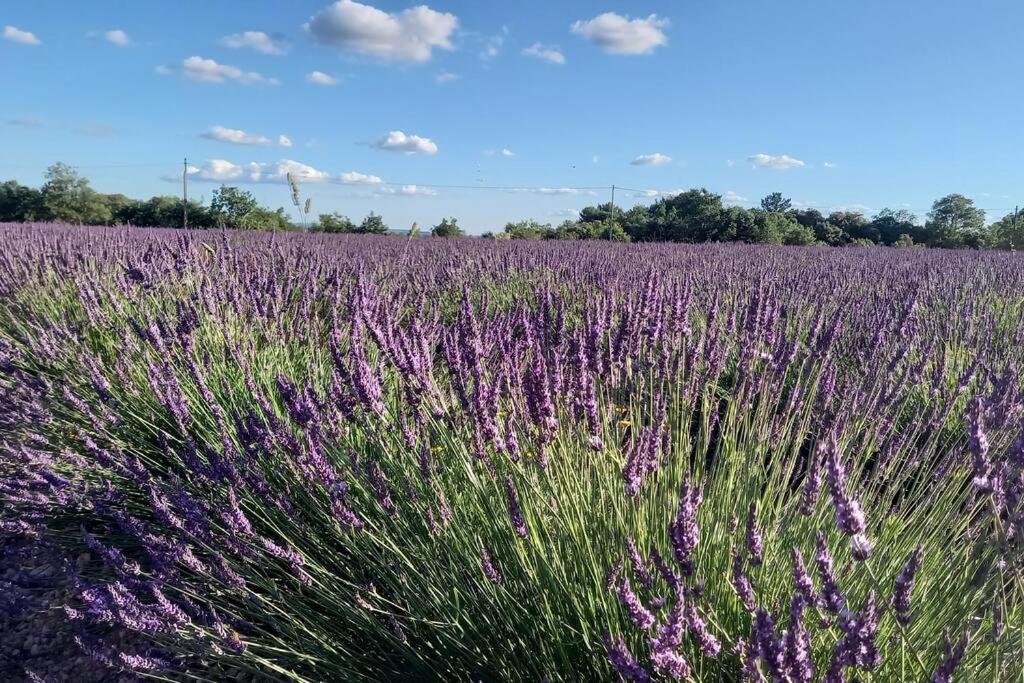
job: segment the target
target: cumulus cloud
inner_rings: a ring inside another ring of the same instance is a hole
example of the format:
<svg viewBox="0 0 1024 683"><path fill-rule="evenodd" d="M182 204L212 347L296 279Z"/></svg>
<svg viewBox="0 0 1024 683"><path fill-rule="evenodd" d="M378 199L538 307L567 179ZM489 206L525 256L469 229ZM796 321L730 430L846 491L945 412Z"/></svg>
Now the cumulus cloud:
<svg viewBox="0 0 1024 683"><path fill-rule="evenodd" d="M608 12L586 21L576 21L571 27L571 31L599 45L607 52L612 54L631 55L648 53L667 42L667 38L663 30L669 26L669 21L652 14L646 18L632 19L612 12Z"/></svg>
<svg viewBox="0 0 1024 683"><path fill-rule="evenodd" d="M633 197L644 198L654 198L660 196L660 192L658 190L648 189L650 190L645 190L634 193Z"/></svg>
<svg viewBox="0 0 1024 683"><path fill-rule="evenodd" d="M250 145L267 146L275 144L272 139L263 135L251 133L238 129L227 128L222 126L215 126L200 135L200 137L220 142L241 145ZM277 144L284 147L291 147L293 142L286 136L279 134Z"/></svg>
<svg viewBox="0 0 1024 683"><path fill-rule="evenodd" d="M103 39L112 44L123 47L131 45L131 41L126 32L120 29L114 29L103 32Z"/></svg>
<svg viewBox="0 0 1024 683"><path fill-rule="evenodd" d="M287 53L289 46L283 40L277 39L261 31L245 31L245 32L224 36L220 41L222 45L235 49L247 48L263 54L279 56Z"/></svg>
<svg viewBox="0 0 1024 683"><path fill-rule="evenodd" d="M268 78L257 72L246 72L236 67L219 63L214 60L197 56L191 56L182 61L181 72L184 77L194 81L210 83L223 83L229 80L245 85L258 84L277 85L278 81L272 78ZM161 72L159 68L157 73L168 73L172 70L168 69Z"/></svg>
<svg viewBox="0 0 1024 683"><path fill-rule="evenodd" d="M503 148L500 152L501 155L505 157L510 157L515 156L515 153L509 149L505 148Z"/></svg>
<svg viewBox="0 0 1024 683"><path fill-rule="evenodd" d="M427 188L413 184L410 184L395 188L391 187L381 188L376 193L383 195L408 196L436 196L437 192L431 188Z"/></svg>
<svg viewBox="0 0 1024 683"><path fill-rule="evenodd" d="M349 0L339 0L311 17L304 27L318 42L348 51L389 61L404 61L423 62L431 59L433 48L452 49L451 38L458 25L458 18L453 14L434 11L425 4L393 13L389 13L368 5Z"/></svg>
<svg viewBox="0 0 1024 683"><path fill-rule="evenodd" d="M337 78L321 71L316 70L306 74L306 78L307 82L317 85L324 86L335 86L338 82Z"/></svg>
<svg viewBox="0 0 1024 683"><path fill-rule="evenodd" d="M772 155L760 153L748 157L748 161L758 168L766 168L780 170L804 166L805 162L785 154L779 155Z"/></svg>
<svg viewBox="0 0 1024 683"><path fill-rule="evenodd" d="M456 74L445 70L442 70L435 75L435 82L439 84L443 84L457 80L460 77Z"/></svg>
<svg viewBox="0 0 1024 683"><path fill-rule="evenodd" d="M670 156L660 153L653 153L638 156L630 162L631 165L638 166L661 166L669 163L673 160Z"/></svg>
<svg viewBox="0 0 1024 683"><path fill-rule="evenodd" d="M747 202L748 199L733 191L729 190L722 195L722 200L724 204L739 204Z"/></svg>
<svg viewBox="0 0 1024 683"><path fill-rule="evenodd" d="M22 30L10 25L5 25L3 32L2 37L12 42L28 45L37 45L41 44L41 40L32 32Z"/></svg>
<svg viewBox="0 0 1024 683"><path fill-rule="evenodd" d="M824 168L831 169L836 167L835 163L827 161L823 163Z"/></svg>
<svg viewBox="0 0 1024 683"><path fill-rule="evenodd" d="M373 147L381 150L402 152L408 154L420 154L433 155L438 151L438 147L431 139L414 135L407 135L402 131L390 131L386 136L373 143Z"/></svg>
<svg viewBox="0 0 1024 683"><path fill-rule="evenodd" d="M354 172L345 172L338 175L338 179L343 183L350 184L380 184L384 181L378 176L365 174L352 171Z"/></svg>
<svg viewBox="0 0 1024 683"><path fill-rule="evenodd" d="M547 47L537 42L521 51L524 55L533 57L542 61L553 64L564 65L566 60L562 52L556 46Z"/></svg>

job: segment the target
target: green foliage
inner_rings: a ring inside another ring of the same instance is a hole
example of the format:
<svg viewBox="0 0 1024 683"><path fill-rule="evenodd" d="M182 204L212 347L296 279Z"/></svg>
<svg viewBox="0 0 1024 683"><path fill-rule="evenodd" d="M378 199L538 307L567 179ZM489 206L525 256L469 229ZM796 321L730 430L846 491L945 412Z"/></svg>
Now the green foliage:
<svg viewBox="0 0 1024 683"><path fill-rule="evenodd" d="M431 231L431 235L437 237L460 237L465 236L465 232L457 226L457 219L453 217L443 219L440 223L434 226Z"/></svg>
<svg viewBox="0 0 1024 683"><path fill-rule="evenodd" d="M989 226L990 240L990 245L1003 249L1018 249L1024 246L1024 212L1017 211L1007 215Z"/></svg>
<svg viewBox="0 0 1024 683"><path fill-rule="evenodd" d="M524 220L520 221L507 223L504 229L504 233L510 239L532 240L551 239L555 238L557 234L550 224L541 224L532 220Z"/></svg>
<svg viewBox="0 0 1024 683"><path fill-rule="evenodd" d="M359 226L358 225L355 232L361 234L386 234L389 229L380 216L372 212L366 216Z"/></svg>
<svg viewBox="0 0 1024 683"><path fill-rule="evenodd" d="M784 213L790 210L792 203L790 199L783 197L782 192L774 192L761 199L761 208L767 212L776 213Z"/></svg>
<svg viewBox="0 0 1024 683"><path fill-rule="evenodd" d="M961 194L950 194L934 202L925 226L925 238L929 246L952 248L967 246L976 246L982 244L985 227L985 212L975 206L972 200Z"/></svg>
<svg viewBox="0 0 1024 683"><path fill-rule="evenodd" d="M317 226L313 228L320 232L340 234L357 232L357 226L346 216L338 212L320 214Z"/></svg>
<svg viewBox="0 0 1024 683"><path fill-rule="evenodd" d="M81 176L69 165L59 162L50 166L46 172L46 181L41 190L41 219L50 221L83 224L104 224L111 220L111 212L103 196L95 192L89 185L89 181Z"/></svg>
<svg viewBox="0 0 1024 683"><path fill-rule="evenodd" d="M21 222L39 220L41 215L42 203L41 193L36 189L21 185L17 181L11 180L0 185L0 221L7 222Z"/></svg>

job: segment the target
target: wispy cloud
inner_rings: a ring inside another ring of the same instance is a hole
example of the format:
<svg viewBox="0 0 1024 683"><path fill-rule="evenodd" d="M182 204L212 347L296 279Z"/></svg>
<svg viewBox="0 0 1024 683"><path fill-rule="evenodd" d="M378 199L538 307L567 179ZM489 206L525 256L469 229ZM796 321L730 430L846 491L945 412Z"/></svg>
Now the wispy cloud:
<svg viewBox="0 0 1024 683"><path fill-rule="evenodd" d="M180 67L162 66L156 68L157 74L166 75L180 73L184 78L198 82L220 84L230 81L245 85L278 85L279 81L274 78L269 78L257 72L247 72L237 67L219 63L212 59L195 56L190 56L182 61Z"/></svg>
<svg viewBox="0 0 1024 683"><path fill-rule="evenodd" d="M313 84L321 86L335 86L338 82L338 78L321 71L316 70L309 73L305 76L306 81Z"/></svg>
<svg viewBox="0 0 1024 683"><path fill-rule="evenodd" d="M5 123L12 126L26 127L35 128L43 126L44 124L43 120L36 117L14 117L16 118L7 119Z"/></svg>
<svg viewBox="0 0 1024 683"><path fill-rule="evenodd" d="M437 84L444 84L460 79L459 75L446 70L442 70L435 75L434 79Z"/></svg>
<svg viewBox="0 0 1024 683"><path fill-rule="evenodd" d="M283 39L271 36L264 32L258 31L245 31L245 32L224 36L220 41L222 45L234 49L247 48L263 54L278 56L286 54L290 47Z"/></svg>
<svg viewBox="0 0 1024 683"><path fill-rule="evenodd" d="M220 142L238 145L269 146L275 144L273 139L263 135L251 133L238 129L229 128L221 126L215 126L200 134L200 137ZM292 142L286 135L278 135L277 144L284 147L292 147Z"/></svg>
<svg viewBox="0 0 1024 683"><path fill-rule="evenodd" d="M564 65L566 60L562 52L555 46L545 46L537 42L521 51L524 55L532 57L551 64Z"/></svg>
<svg viewBox="0 0 1024 683"><path fill-rule="evenodd" d="M129 46L133 43L126 32L120 29L113 29L104 32L103 37L107 42L117 46L124 47Z"/></svg>
<svg viewBox="0 0 1024 683"><path fill-rule="evenodd" d="M662 166L669 163L673 160L670 156L656 152L656 153L640 155L632 160L629 164L636 166Z"/></svg>
<svg viewBox="0 0 1024 683"><path fill-rule="evenodd" d="M779 170L801 167L805 166L805 162L785 154L779 155L772 155L760 153L748 157L748 161L754 166L758 168L765 168Z"/></svg>

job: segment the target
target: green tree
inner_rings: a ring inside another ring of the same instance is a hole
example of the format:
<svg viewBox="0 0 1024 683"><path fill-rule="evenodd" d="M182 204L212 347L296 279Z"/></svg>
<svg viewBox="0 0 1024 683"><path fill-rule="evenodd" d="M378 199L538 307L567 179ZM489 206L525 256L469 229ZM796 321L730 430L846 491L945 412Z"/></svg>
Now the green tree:
<svg viewBox="0 0 1024 683"><path fill-rule="evenodd" d="M110 221L111 213L104 198L91 188L87 179L80 176L72 167L58 161L48 168L45 175L46 181L41 190L41 214L43 219L58 222L86 224L104 224Z"/></svg>
<svg viewBox="0 0 1024 683"><path fill-rule="evenodd" d="M914 236L919 233L920 228L917 223L917 218L913 213L904 209L896 210L884 208L872 218L871 224L874 231L878 234L880 242L887 245L894 245L902 235Z"/></svg>
<svg viewBox="0 0 1024 683"><path fill-rule="evenodd" d="M364 219L354 232L362 234L385 234L390 230L384 222L381 216L376 214L371 211Z"/></svg>
<svg viewBox="0 0 1024 683"><path fill-rule="evenodd" d="M977 244L983 241L985 230L985 213L982 209L975 207L972 200L961 194L950 194L934 202L925 225L924 236L929 246L953 248Z"/></svg>
<svg viewBox="0 0 1024 683"><path fill-rule="evenodd" d="M434 226L431 231L431 235L437 237L460 237L465 236L465 232L457 225L457 219L453 217L443 219L440 223Z"/></svg>
<svg viewBox="0 0 1024 683"><path fill-rule="evenodd" d="M862 213L855 211L834 211L827 217L827 222L840 230L848 236L848 241L855 240L866 240L877 243L879 236Z"/></svg>
<svg viewBox="0 0 1024 683"><path fill-rule="evenodd" d="M508 222L504 228L503 233L511 239L534 240L549 239L554 236L555 231L550 224L541 224L532 220L524 220L516 222Z"/></svg>
<svg viewBox="0 0 1024 683"><path fill-rule="evenodd" d="M42 200L41 193L34 188L21 185L16 180L11 180L0 185L0 222L21 222L39 220L42 206Z"/></svg>
<svg viewBox="0 0 1024 683"><path fill-rule="evenodd" d="M232 186L222 185L213 192L210 208L218 224L230 227L242 227L247 215L259 209L258 203L251 192Z"/></svg>
<svg viewBox="0 0 1024 683"><path fill-rule="evenodd" d="M790 210L792 203L790 199L783 196L781 192L774 192L764 197L761 201L761 208L765 211L772 213L784 213Z"/></svg>
<svg viewBox="0 0 1024 683"><path fill-rule="evenodd" d="M1019 249L1024 248L1024 211L1016 211L1005 216L989 226L990 244L996 248L1007 249Z"/></svg>
<svg viewBox="0 0 1024 683"><path fill-rule="evenodd" d="M337 212L333 212L328 214L323 213L319 215L318 225L315 229L322 232L329 233L352 233L357 231L356 225L346 216Z"/></svg>

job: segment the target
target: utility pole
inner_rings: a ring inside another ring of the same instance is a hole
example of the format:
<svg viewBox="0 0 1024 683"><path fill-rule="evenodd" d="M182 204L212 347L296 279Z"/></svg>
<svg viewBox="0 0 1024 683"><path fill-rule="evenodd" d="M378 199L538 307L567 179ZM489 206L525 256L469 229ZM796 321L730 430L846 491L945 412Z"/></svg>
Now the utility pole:
<svg viewBox="0 0 1024 683"><path fill-rule="evenodd" d="M615 187L614 183L611 187L611 206L610 210L609 233L609 241L612 242L614 214L615 204Z"/></svg>
<svg viewBox="0 0 1024 683"><path fill-rule="evenodd" d="M183 164L183 229L188 229L188 165L187 156L185 156Z"/></svg>

